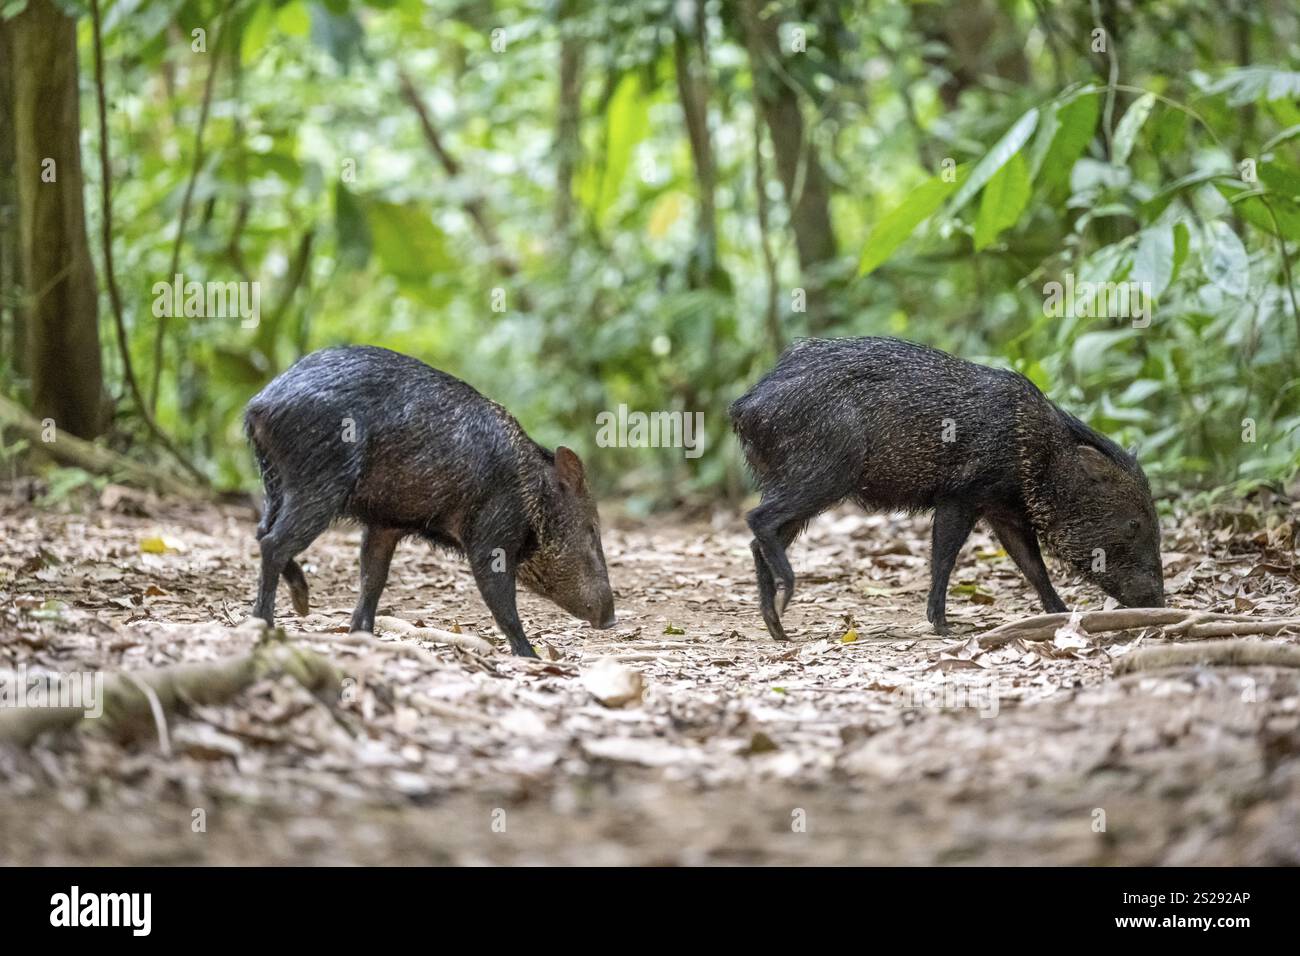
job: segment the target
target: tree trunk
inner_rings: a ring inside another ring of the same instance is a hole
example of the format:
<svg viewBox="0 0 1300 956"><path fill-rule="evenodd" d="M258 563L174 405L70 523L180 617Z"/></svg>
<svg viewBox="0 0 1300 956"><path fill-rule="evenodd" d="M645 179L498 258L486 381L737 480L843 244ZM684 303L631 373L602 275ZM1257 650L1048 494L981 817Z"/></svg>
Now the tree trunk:
<svg viewBox="0 0 1300 956"><path fill-rule="evenodd" d="M560 29L562 33L560 53L560 75L557 93L557 114L554 147L556 158L556 173L554 218L556 234L567 242L572 224L574 209L573 183L581 156L581 100L583 69L584 40L573 33L567 21L570 4L563 4L561 12Z"/></svg>
<svg viewBox="0 0 1300 956"><path fill-rule="evenodd" d="M26 361L31 383L31 407L38 418L52 418L58 428L85 439L99 435L106 423L97 312L97 286L86 233L79 137L78 66L75 22L60 11L51 0L34 0L10 23L13 51L14 145L18 187L23 287L26 294Z"/></svg>
<svg viewBox="0 0 1300 956"><path fill-rule="evenodd" d="M13 58L12 27L10 21L0 18L0 377L24 379L25 328L20 299L20 257L17 182L15 174L13 94Z"/></svg>
<svg viewBox="0 0 1300 956"><path fill-rule="evenodd" d="M690 279L694 287L708 286L727 291L731 289L730 279L722 268L718 252L716 201L717 172L708 120L708 109L712 98L707 41L707 26L703 0L696 0L688 5L678 4L679 18L674 30L674 56L676 81L690 146L696 183L698 208L696 249Z"/></svg>
<svg viewBox="0 0 1300 956"><path fill-rule="evenodd" d="M753 80L765 122L770 132L778 172L790 212L790 219L806 292L809 330L816 333L830 322L830 304L822 268L836 259L837 251L829 207L830 187L818 157L817 149L808 137L797 94L787 73L781 69L782 52L779 43L779 16L762 17L762 0L741 0L742 19Z"/></svg>

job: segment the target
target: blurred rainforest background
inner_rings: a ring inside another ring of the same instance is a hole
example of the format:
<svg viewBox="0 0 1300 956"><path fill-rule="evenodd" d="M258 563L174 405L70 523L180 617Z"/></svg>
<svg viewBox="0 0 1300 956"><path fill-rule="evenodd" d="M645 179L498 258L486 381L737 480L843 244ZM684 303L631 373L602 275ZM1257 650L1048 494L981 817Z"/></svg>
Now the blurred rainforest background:
<svg viewBox="0 0 1300 956"><path fill-rule="evenodd" d="M334 343L375 343L413 354L466 380L513 411L538 441L577 447L603 492L645 509L741 496L747 484L725 409L796 336L893 334L1022 371L1057 401L1139 452L1159 493L1289 482L1300 463L1300 311L1294 273L1300 241L1300 8L1291 0L770 0L185 0L0 0L0 374L8 432L0 462L10 475L54 458L50 489L101 481L129 459L225 490L256 484L239 417L247 398L301 354ZM698 459L672 449L596 448L596 415L623 405L633 410L703 412L708 444ZM1155 299L1148 320L1045 313L1047 284L1145 282ZM182 282L257 284L258 317L160 315L158 286ZM44 444L36 426L46 421L112 455L103 461Z"/></svg>

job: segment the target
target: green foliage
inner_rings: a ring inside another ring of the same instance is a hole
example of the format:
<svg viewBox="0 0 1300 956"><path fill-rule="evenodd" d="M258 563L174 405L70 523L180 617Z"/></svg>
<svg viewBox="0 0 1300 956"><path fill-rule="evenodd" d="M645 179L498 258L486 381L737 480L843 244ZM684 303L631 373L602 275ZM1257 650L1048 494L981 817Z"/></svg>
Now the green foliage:
<svg viewBox="0 0 1300 956"><path fill-rule="evenodd" d="M214 0L104 3L119 270L136 370L152 369L152 283L167 280L208 70L218 69L179 267L187 279L262 283L261 327L214 319L176 320L166 348L160 419L223 485L255 480L238 421L245 400L300 353L337 342L371 342L407 351L464 378L514 411L538 440L584 451L599 487L642 507L743 491L744 481L729 433L725 406L775 359L775 337L766 317L773 282L779 334L897 334L1022 371L1053 397L1124 442L1136 442L1160 488L1288 478L1300 463L1300 325L1290 273L1300 242L1300 74L1267 64L1295 62L1300 15L1188 0L1126 12L1119 88L1108 88L1108 61L1087 53L1091 18L1085 5L910 3L792 5L757 5L780 13L780 57L757 74L735 5L707 5L706 84L712 169L703 175L685 129L673 47L678 30L695 36L689 6L658 0L621 4L245 1L228 8ZM755 96L790 88L805 121L795 185L803 189L812 150L825 170L840 259L801 270L775 137L760 127L771 276L764 255L755 188ZM692 460L671 449L595 449L595 414L618 407L705 412L706 455ZM1155 301L1148 326L1106 316L1044 314L1045 285L1070 275L1079 282L1148 283ZM565 142L558 79L564 37L581 46L577 128ZM460 175L450 177L399 91L398 68L409 74ZM819 326L793 303L815 281L828 283L835 306ZM717 262L704 263L700 189L714 183ZM971 16L992 17L988 48L958 42ZM97 133L89 123L83 165L95 185ZM574 170L570 202L556 194L565 156ZM1245 30L1255 62L1241 63L1237 31ZM194 28L207 30L207 54L190 49ZM807 36L807 54L791 52L795 26Z"/></svg>

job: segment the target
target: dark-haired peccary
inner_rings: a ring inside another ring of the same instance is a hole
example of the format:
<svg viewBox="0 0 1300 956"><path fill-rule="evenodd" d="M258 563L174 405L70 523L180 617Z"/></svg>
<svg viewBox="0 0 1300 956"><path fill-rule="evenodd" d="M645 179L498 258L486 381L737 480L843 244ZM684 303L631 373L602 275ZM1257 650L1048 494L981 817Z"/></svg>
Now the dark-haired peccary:
<svg viewBox="0 0 1300 956"><path fill-rule="evenodd" d="M516 612L516 580L597 628L614 624L614 606L603 553L597 513L578 455L563 446L552 453L530 439L512 415L465 383L410 357L372 346L324 349L306 356L266 386L247 406L244 423L262 474L267 499L257 534L262 556L260 584L254 615L272 623L278 578L284 575L299 614L307 611L307 583L294 558L336 519L351 519L362 523L360 596L350 624L353 630L370 631L396 543L411 534L466 555L483 599L517 655L534 656Z"/></svg>
<svg viewBox="0 0 1300 956"><path fill-rule="evenodd" d="M984 518L1051 613L1067 610L1051 584L1038 542L1126 606L1164 606L1158 523L1146 479L1134 456L1051 403L1030 381L1016 373L978 365L927 347L893 338L865 338L799 341L784 352L775 368L730 407L732 422L762 493L759 506L748 514L763 619L774 639L786 639L781 620L796 581L785 550L813 517L848 498L871 510L934 511L928 619L944 634L946 589L959 550L979 518Z"/></svg>

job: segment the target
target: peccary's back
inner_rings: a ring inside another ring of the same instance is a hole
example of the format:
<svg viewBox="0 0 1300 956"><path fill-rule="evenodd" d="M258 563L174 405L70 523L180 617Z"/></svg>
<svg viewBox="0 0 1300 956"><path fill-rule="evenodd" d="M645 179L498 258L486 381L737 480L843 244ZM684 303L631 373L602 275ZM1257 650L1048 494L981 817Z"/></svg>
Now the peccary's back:
<svg viewBox="0 0 1300 956"><path fill-rule="evenodd" d="M855 497L872 508L925 509L944 497L964 497L976 501L997 501L1017 496L1016 421L1027 402L1048 404L1035 387L1016 373L984 367L924 346L893 338L803 340L788 348L773 370L731 406L732 421L758 481L765 489L775 483L804 488L825 497Z"/></svg>
<svg viewBox="0 0 1300 956"><path fill-rule="evenodd" d="M312 494L346 495L345 513L364 519L418 528L467 510L496 489L517 486L520 455L539 451L511 415L467 384L414 358L381 348L360 346L324 349L308 355L276 378L248 403L245 426L259 454L268 458L287 489L310 489Z"/></svg>

